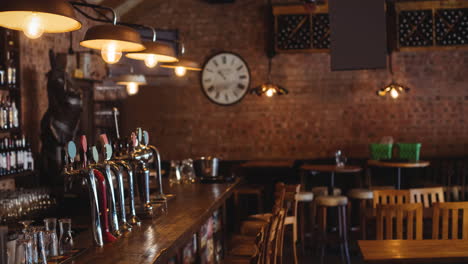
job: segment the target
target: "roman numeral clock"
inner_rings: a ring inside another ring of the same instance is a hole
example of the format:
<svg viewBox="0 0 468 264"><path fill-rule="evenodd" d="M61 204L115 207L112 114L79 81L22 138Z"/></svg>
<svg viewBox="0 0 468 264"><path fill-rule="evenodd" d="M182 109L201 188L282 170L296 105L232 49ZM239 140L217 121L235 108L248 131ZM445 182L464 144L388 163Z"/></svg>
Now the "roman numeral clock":
<svg viewBox="0 0 468 264"><path fill-rule="evenodd" d="M225 106L237 103L247 94L250 84L250 72L247 64L239 55L229 52L221 52L210 57L206 62L203 67L201 75L201 84L204 94L214 103Z"/></svg>

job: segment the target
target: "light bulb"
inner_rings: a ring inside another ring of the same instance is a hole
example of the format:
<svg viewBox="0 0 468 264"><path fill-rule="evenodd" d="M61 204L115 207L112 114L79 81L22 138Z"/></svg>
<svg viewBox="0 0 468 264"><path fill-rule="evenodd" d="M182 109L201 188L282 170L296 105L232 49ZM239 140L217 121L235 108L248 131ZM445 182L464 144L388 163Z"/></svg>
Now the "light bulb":
<svg viewBox="0 0 468 264"><path fill-rule="evenodd" d="M122 52L120 48L118 47L117 43L113 42L108 42L110 43L105 44L102 49L101 51L101 55L104 61L109 64L114 64L118 62L122 56Z"/></svg>
<svg viewBox="0 0 468 264"><path fill-rule="evenodd" d="M26 36L31 39L36 39L40 37L41 37L44 32L44 26L43 24L40 16L34 13L31 14L31 15L26 18L23 28L23 31Z"/></svg>
<svg viewBox="0 0 468 264"><path fill-rule="evenodd" d="M390 90L390 95L393 99L397 99L399 95L398 91L396 89L392 88L391 92Z"/></svg>
<svg viewBox="0 0 468 264"><path fill-rule="evenodd" d="M275 94L275 90L273 88L269 88L266 92L266 96L271 97Z"/></svg>
<svg viewBox="0 0 468 264"><path fill-rule="evenodd" d="M156 55L152 54L146 57L144 61L146 66L149 68L154 68L158 63L158 59L157 61Z"/></svg>
<svg viewBox="0 0 468 264"><path fill-rule="evenodd" d="M127 83L126 88L128 95L134 95L138 93L139 89L139 88L138 84L134 82L129 82L131 83Z"/></svg>
<svg viewBox="0 0 468 264"><path fill-rule="evenodd" d="M179 66L177 67L175 67L175 74L180 77L184 76L185 75L187 70L186 69L185 67Z"/></svg>

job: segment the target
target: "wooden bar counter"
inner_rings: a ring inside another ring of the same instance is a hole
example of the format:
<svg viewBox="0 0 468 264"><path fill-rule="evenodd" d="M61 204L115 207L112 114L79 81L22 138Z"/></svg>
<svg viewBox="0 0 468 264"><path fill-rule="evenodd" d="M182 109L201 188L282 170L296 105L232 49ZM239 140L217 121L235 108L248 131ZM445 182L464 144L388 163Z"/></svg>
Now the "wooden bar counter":
<svg viewBox="0 0 468 264"><path fill-rule="evenodd" d="M190 184L178 185L172 188L166 188L164 192L174 194L177 196L167 202L167 209L166 213L157 215L152 219L142 220L141 226L136 226L128 233L119 238L116 242L109 244L105 244L102 248L91 246L93 242L91 237L91 233L87 232L79 235L75 238L77 248L91 247L82 254L74 259L71 263L77 264L84 263L114 264L165 263L182 247L188 242L193 235L199 231L201 226L212 216L214 212L225 205L225 201L229 198L238 181L231 183L209 184Z"/></svg>

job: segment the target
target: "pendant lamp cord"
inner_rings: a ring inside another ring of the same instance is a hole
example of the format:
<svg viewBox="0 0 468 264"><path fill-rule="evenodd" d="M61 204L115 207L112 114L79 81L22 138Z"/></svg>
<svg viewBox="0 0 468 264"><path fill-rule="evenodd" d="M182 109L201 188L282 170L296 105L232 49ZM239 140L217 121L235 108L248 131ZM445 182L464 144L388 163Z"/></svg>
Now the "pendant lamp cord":
<svg viewBox="0 0 468 264"><path fill-rule="evenodd" d="M271 74L272 62L272 58L269 57L268 60L268 69L267 82L270 83L271 79Z"/></svg>
<svg viewBox="0 0 468 264"><path fill-rule="evenodd" d="M393 64L392 53L389 53L388 60L389 67L389 71L391 75L392 80L392 84L394 81L394 77Z"/></svg>

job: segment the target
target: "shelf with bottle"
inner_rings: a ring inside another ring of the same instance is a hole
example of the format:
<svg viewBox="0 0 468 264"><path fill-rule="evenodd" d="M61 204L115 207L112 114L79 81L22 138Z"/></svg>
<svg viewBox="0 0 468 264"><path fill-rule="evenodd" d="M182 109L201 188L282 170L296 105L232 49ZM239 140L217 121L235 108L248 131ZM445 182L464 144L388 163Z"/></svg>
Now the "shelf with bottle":
<svg viewBox="0 0 468 264"><path fill-rule="evenodd" d="M0 176L20 174L24 175L30 172L34 171L34 160L33 155L29 141L27 141L24 135L20 137L18 136L3 137L5 138L0 139Z"/></svg>
<svg viewBox="0 0 468 264"><path fill-rule="evenodd" d="M0 132L4 131L9 132L15 132L17 129L18 133L20 129L20 120L19 111L16 100L10 94L6 95L7 94L0 93Z"/></svg>

